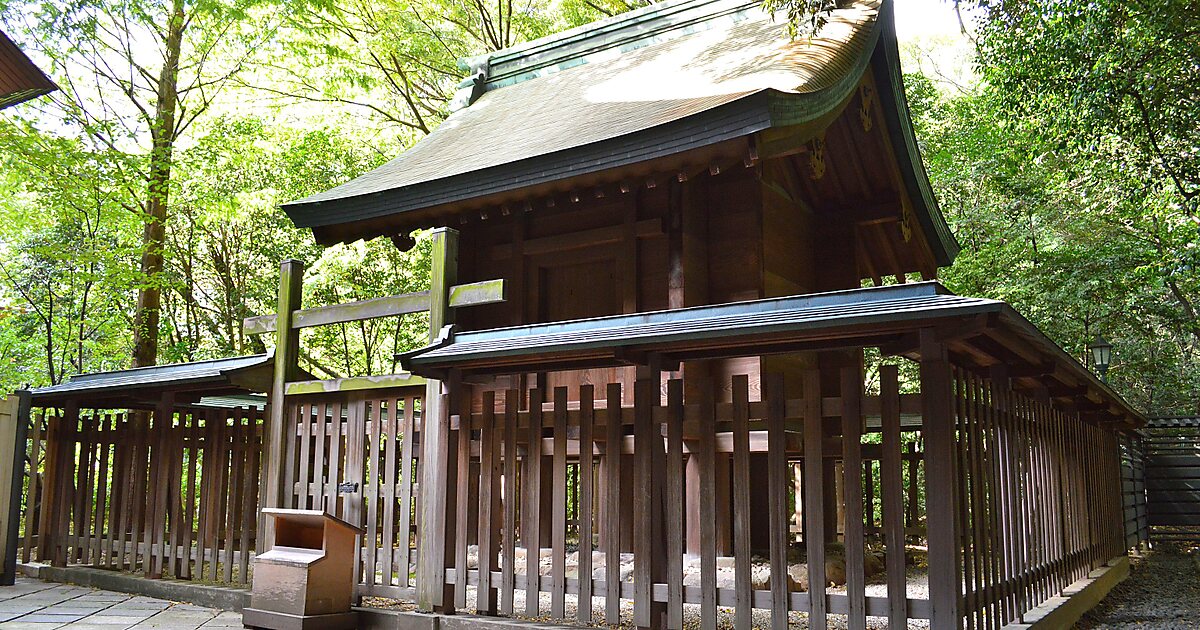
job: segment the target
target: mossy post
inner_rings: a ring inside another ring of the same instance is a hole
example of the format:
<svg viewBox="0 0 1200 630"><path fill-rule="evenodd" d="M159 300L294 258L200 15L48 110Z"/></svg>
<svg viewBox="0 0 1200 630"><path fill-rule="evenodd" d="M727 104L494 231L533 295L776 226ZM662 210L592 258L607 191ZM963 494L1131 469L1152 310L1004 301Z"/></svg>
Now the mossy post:
<svg viewBox="0 0 1200 630"><path fill-rule="evenodd" d="M284 439L286 400L286 383L299 379L299 330L293 326L293 314L302 307L302 284L305 264L298 260L290 259L281 262L280 281L276 319L276 341L274 355L274 371L264 430L263 495L260 507L291 507L284 504L286 489L282 487L285 443ZM258 529L262 534L256 538L256 551L260 552L268 548L274 537L273 519L264 519L260 510Z"/></svg>
<svg viewBox="0 0 1200 630"><path fill-rule="evenodd" d="M424 611L439 610L445 612L453 612L453 603L446 590L445 570L447 550L452 548L453 524L447 520L449 505L447 500L449 456L449 415L443 407L446 392L441 381L427 380L422 410L422 431L421 438L422 458L420 492L420 527L418 531L418 563L417 600L419 608ZM450 288L457 283L458 231L451 228L440 228L431 233L432 242L429 326L430 340L436 339L442 328L453 321L453 313L450 307Z"/></svg>

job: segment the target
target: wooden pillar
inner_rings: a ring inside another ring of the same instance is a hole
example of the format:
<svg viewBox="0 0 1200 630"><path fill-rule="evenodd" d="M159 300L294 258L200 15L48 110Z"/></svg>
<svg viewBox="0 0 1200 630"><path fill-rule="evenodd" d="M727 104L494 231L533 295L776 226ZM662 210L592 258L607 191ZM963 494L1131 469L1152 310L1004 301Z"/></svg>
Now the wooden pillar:
<svg viewBox="0 0 1200 630"><path fill-rule="evenodd" d="M24 389L8 397L0 410L0 586L11 586L15 583L20 513L26 452L26 443L30 417L30 393ZM33 477L34 467L31 471L31 486ZM11 462L5 467L2 462ZM31 536L33 532L27 532L27 536Z"/></svg>
<svg viewBox="0 0 1200 630"><path fill-rule="evenodd" d="M282 262L280 269L280 284L276 316L276 341L274 355L274 370L269 400L264 425L262 476L262 495L260 507L290 507L282 503L290 490L283 487L285 459L285 415L286 411L285 396L286 383L298 379L299 331L293 327L293 313L302 307L302 284L305 265L301 261L290 259ZM260 553L274 544L274 520L262 516L260 509L258 530L262 534L256 537L256 551Z"/></svg>
<svg viewBox="0 0 1200 630"><path fill-rule="evenodd" d="M957 517L958 511L955 421L953 410L951 368L945 347L935 339L932 328L920 331L920 370L923 428L926 444L926 502L930 601L932 610L930 627L941 629L960 628L962 623L961 589L962 583Z"/></svg>
<svg viewBox="0 0 1200 630"><path fill-rule="evenodd" d="M452 492L453 476L449 474L449 410L444 408L449 390L440 380L428 379L422 412L425 419L421 438L422 458L420 492L420 526L417 539L418 555L417 604L422 611L439 610L443 612L453 611L452 589L445 589L446 544L447 516L453 512L454 506L448 503L446 493ZM453 322L453 314L449 306L449 289L457 282L458 232L450 228L439 228L432 232L430 307L430 340L436 338L444 326Z"/></svg>

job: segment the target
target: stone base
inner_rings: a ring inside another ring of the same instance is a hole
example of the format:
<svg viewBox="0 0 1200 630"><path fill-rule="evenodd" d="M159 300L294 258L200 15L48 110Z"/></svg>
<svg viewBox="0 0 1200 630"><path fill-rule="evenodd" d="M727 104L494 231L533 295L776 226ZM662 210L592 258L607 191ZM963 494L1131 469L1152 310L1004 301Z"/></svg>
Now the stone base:
<svg viewBox="0 0 1200 630"><path fill-rule="evenodd" d="M354 630L358 628L359 617L357 612L353 612L319 615L297 615L251 608L247 607L243 611L243 627L248 628L259 628L273 630Z"/></svg>

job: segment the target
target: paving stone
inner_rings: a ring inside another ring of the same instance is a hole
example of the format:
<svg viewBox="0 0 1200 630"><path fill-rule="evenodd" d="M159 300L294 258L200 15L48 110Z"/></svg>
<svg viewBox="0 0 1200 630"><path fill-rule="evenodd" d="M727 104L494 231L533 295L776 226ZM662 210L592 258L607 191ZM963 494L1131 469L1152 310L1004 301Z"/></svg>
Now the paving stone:
<svg viewBox="0 0 1200 630"><path fill-rule="evenodd" d="M131 599L132 596L126 594L105 592L106 591L95 591L89 594L79 596L76 601L112 602L121 602Z"/></svg>
<svg viewBox="0 0 1200 630"><path fill-rule="evenodd" d="M29 622L18 620L9 622L5 622L4 630L49 630L62 627L66 624L55 622Z"/></svg>
<svg viewBox="0 0 1200 630"><path fill-rule="evenodd" d="M157 614L158 610L150 610L142 608L130 608L122 607L122 603L100 610L94 614L99 615L130 616L145 618Z"/></svg>
<svg viewBox="0 0 1200 630"><path fill-rule="evenodd" d="M74 598L76 596L52 591L43 591L21 597L16 599L25 601L42 602L47 605L60 602L67 601Z"/></svg>
<svg viewBox="0 0 1200 630"><path fill-rule="evenodd" d="M81 603L76 600L69 600L69 601L46 607L41 611L50 614L72 614L89 615L110 607L110 604L92 602L90 606L86 601Z"/></svg>
<svg viewBox="0 0 1200 630"><path fill-rule="evenodd" d="M0 601L0 614L16 613L21 614L25 614L46 608L47 604L43 602L32 601L21 598L12 600Z"/></svg>
<svg viewBox="0 0 1200 630"><path fill-rule="evenodd" d="M130 627L132 624L124 624L120 625L110 624L102 624L94 623L89 618L79 622L75 622L62 627L66 630L118 630Z"/></svg>
<svg viewBox="0 0 1200 630"><path fill-rule="evenodd" d="M141 616L113 615L101 615L97 614L85 618L82 623L86 623L111 629L114 628L125 628L145 621L149 617ZM75 624L71 624L70 628L74 628Z"/></svg>
<svg viewBox="0 0 1200 630"><path fill-rule="evenodd" d="M159 611L167 609L171 606L171 602L159 600L140 600L136 598L117 603L111 607L126 610L138 610Z"/></svg>
<svg viewBox="0 0 1200 630"><path fill-rule="evenodd" d="M40 611L19 618L18 621L43 623L48 622L56 622L62 624L70 623L84 618L87 615L63 614L47 614Z"/></svg>
<svg viewBox="0 0 1200 630"><path fill-rule="evenodd" d="M184 603L176 603L169 609L172 611L193 611L210 613L214 615L221 611L219 610L197 605Z"/></svg>
<svg viewBox="0 0 1200 630"><path fill-rule="evenodd" d="M124 608L119 604L96 612L94 616L121 616L136 617L144 619L158 613L158 610L151 610L140 608Z"/></svg>

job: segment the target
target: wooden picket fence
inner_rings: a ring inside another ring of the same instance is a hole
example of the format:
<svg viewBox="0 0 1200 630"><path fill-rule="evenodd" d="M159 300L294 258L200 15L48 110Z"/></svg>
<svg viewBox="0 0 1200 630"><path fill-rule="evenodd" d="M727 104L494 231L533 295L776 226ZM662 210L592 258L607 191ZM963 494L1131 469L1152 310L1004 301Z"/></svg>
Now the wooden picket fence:
<svg viewBox="0 0 1200 630"><path fill-rule="evenodd" d="M34 411L27 452L31 466L24 503L22 561L38 560L59 566L82 564L142 573L147 577L172 577L247 586L250 581L250 563L256 544L258 497L260 478L262 412L253 408L238 409L182 407L170 412L52 409Z"/></svg>
<svg viewBox="0 0 1200 630"><path fill-rule="evenodd" d="M1072 583L1125 552L1122 503L1120 461L1116 434L969 372L954 369L958 513L957 526L960 533L967 628L993 628L1020 619L1023 613L1061 592Z"/></svg>
<svg viewBox="0 0 1200 630"><path fill-rule="evenodd" d="M426 533L425 543L446 546L445 584L454 609L567 620L573 598L573 621L616 623L622 600L632 600L635 626L682 628L685 606L698 606L701 627L716 628L719 607L733 607L735 627L750 627L755 609L769 611L772 627L784 628L793 612L805 613L814 628L828 615L880 616L901 627L910 619L930 619L931 600L907 593L910 566L905 554L908 499L902 472L910 459L902 448L901 399L895 367L884 367L880 395L866 395L852 372L842 397L787 398L780 375L763 377L760 400L753 400L747 377L732 378L732 402L715 403L712 386L685 402L681 380L637 382L632 406L607 403L622 400L623 385L482 393L482 409L471 409L466 398L450 404L446 531ZM950 474L919 475L925 492L951 495L951 511L922 513L921 519L943 520L953 533L954 567L938 569L959 575L958 604L967 628L991 628L1022 620L1023 614L1124 552L1121 510L1119 456L1115 434L980 376L956 368L950 373L951 449L941 469ZM690 481L685 473L687 458L700 458L702 471L717 457L732 457L733 585L719 588L715 523L722 511L712 473ZM847 583L842 591L827 587L822 461L839 460L845 513L843 540ZM887 589L868 596L862 557L872 542L865 511L864 452L877 448L880 459L881 529ZM794 530L802 530L809 590L789 591L788 580L771 580L767 589L752 587L752 558L765 553L774 577L787 574ZM751 549L751 484L769 484L769 549ZM698 496L701 537L699 579L685 568L685 500ZM866 415L878 416L882 445L863 444ZM842 437L834 440L804 440L832 420L840 421ZM753 454L767 455L766 476L750 475ZM620 577L624 549L632 548L632 574ZM633 487L621 483L625 466L633 467ZM571 497L577 497L577 523L570 523ZM806 376L805 391L815 391L817 375ZM909 410L920 399L909 396L904 403ZM796 465L804 472L796 488Z"/></svg>
<svg viewBox="0 0 1200 630"><path fill-rule="evenodd" d="M323 510L366 528L357 562L358 594L411 600L414 596L416 501L419 456L420 410L425 389L423 385L345 393L287 396L284 486L292 491L284 499L284 507Z"/></svg>
<svg viewBox="0 0 1200 630"><path fill-rule="evenodd" d="M845 376L852 384L843 398L786 398L781 375L764 376L760 400L752 400L748 377L732 378L732 402L715 402L713 386L704 387L699 400L684 400L682 380L667 380L664 397L657 381L637 381L632 406L621 406L623 384L607 383L599 400L595 386L482 394L482 411L472 411L465 400L458 415L451 409L452 449L448 503L454 510L445 536L429 531L427 545L449 543L446 576L455 608L466 608L473 590L475 611L566 619L568 594L575 596L574 619L584 623L617 623L621 599L632 600L634 625L649 628L653 615L665 615L666 627L681 629L685 606L698 605L702 627L716 627L719 607L735 607L735 625L750 628L753 609L768 609L775 627L786 627L791 612L889 616L901 625L909 618L929 618L929 600L906 597L904 503L901 479L901 395L891 367L881 396L866 396L851 370ZM881 416L884 514L880 527L884 530L891 597L866 596L863 557L867 542L863 484L864 414ZM769 590L752 588L751 526L759 518L751 512L751 483L770 485L768 554L773 575L787 575L793 529L805 530L809 592L789 592L787 579L771 581ZM826 548L822 507L826 458L843 460L846 514L845 551L848 582L845 595L828 591L825 573ZM700 578L685 584L685 496L699 498ZM734 587L718 587L716 522L721 512L733 516ZM713 464L717 457L732 457L732 511L718 504ZM823 417L843 418L844 439L803 441L803 434L819 434ZM751 478L751 456L765 453L769 472L765 479ZM700 458L703 475L690 486L685 473L686 458ZM568 497L578 497L578 527L568 527ZM632 575L621 579L622 549L632 548ZM802 491L792 497L797 461L803 469ZM630 497L621 481L627 465L634 469ZM807 375L806 391L817 390L816 372ZM550 549L540 546L545 527L550 528ZM593 597L605 598L602 609L594 609ZM548 475L541 465L542 457L551 459ZM631 520L635 527L625 530L621 522ZM573 464L579 475L567 474Z"/></svg>

